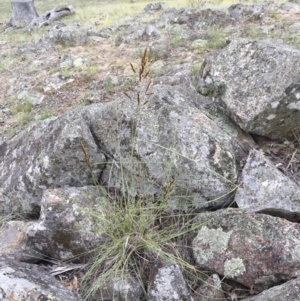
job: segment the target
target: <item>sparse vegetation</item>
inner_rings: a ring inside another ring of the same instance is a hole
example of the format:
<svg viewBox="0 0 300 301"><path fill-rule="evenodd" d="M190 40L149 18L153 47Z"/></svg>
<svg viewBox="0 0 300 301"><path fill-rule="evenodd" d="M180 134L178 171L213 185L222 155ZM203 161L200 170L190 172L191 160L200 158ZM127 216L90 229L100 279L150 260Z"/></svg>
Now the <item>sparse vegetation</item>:
<svg viewBox="0 0 300 301"><path fill-rule="evenodd" d="M44 120L54 115L53 114L51 111L47 110L46 110L40 114L38 118L38 120Z"/></svg>

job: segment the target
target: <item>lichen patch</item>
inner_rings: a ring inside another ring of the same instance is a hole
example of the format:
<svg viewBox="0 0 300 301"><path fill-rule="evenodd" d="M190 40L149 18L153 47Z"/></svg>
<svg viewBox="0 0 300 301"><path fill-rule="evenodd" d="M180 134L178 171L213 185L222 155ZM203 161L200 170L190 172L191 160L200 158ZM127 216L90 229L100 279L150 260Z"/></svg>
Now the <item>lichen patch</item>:
<svg viewBox="0 0 300 301"><path fill-rule="evenodd" d="M195 254L197 258L200 262L206 261L211 259L214 257L215 253L220 254L225 252L227 248L229 240L233 231L232 230L228 232L224 232L222 228L213 229L209 229L207 226L203 226L199 232L193 243L194 247Z"/></svg>
<svg viewBox="0 0 300 301"><path fill-rule="evenodd" d="M242 275L246 270L242 259L240 258L227 259L224 265L225 276L228 277L232 278L235 277Z"/></svg>

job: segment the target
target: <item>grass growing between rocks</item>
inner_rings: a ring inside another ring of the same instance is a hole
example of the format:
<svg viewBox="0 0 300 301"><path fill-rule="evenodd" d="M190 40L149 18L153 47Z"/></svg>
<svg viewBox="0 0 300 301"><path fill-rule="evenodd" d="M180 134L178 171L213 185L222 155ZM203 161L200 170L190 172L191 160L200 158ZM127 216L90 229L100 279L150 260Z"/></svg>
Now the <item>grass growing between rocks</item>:
<svg viewBox="0 0 300 301"><path fill-rule="evenodd" d="M100 236L104 236L104 243L92 250L89 255L92 258L89 263L89 267L82 280L82 288L84 300L122 300L126 294L126 288L135 278L135 283L139 285L146 301L148 297L147 293L150 271L156 263L178 264L190 283L202 282L204 274L193 264L191 242L194 235L205 223L194 223L195 211L186 208L192 208L193 198L175 206L171 199L182 196L175 196L172 189L176 179L169 179L164 191L158 196L151 196L151 192L133 194L132 191L139 191L139 180L138 176L143 174L141 164L124 158L119 162L115 162L110 166L117 165L120 170L121 188L101 186L96 178L94 178L95 183L99 189L99 195L105 196L93 210L83 209L96 227L95 231ZM137 68L130 64L133 72L138 76L140 86L137 90L135 100L127 92L123 92L131 101L136 100L138 109L142 110L144 106L148 104L151 93L148 92L152 81L147 79L150 71L147 67L147 50L142 56L141 65ZM81 144L87 167L92 171L89 156L83 144ZM129 164L134 165L132 174L136 175L128 180L128 172L123 168ZM132 156L134 152L134 146L138 141L134 134L131 138ZM172 150L161 147L176 156L184 156ZM165 162L166 168L175 163ZM195 160L183 157L191 162ZM188 194L183 198L188 199Z"/></svg>

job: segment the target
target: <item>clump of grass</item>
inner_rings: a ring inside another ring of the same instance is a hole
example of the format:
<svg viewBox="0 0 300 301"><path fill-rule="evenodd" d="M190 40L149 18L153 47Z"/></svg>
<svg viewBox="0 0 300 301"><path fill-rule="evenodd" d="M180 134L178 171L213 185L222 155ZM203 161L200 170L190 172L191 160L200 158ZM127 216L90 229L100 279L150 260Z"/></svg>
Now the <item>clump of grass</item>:
<svg viewBox="0 0 300 301"><path fill-rule="evenodd" d="M99 70L100 70L98 66L90 66L86 68L85 71L87 75L92 76L99 72Z"/></svg>
<svg viewBox="0 0 300 301"><path fill-rule="evenodd" d="M71 68L66 67L64 68L62 68L60 72L61 76L65 78L70 78L72 75L70 69Z"/></svg>
<svg viewBox="0 0 300 301"><path fill-rule="evenodd" d="M183 269L191 272L196 269L182 258L179 251L178 239L200 226L191 225L188 221L190 219L187 214L172 215L165 213L170 211L167 204L168 194L167 189L162 197L157 200L152 200L139 196L137 200L128 196L120 199L110 198L108 204L101 206L102 210L91 212L91 220L98 225L98 233L105 235L105 242L97 247L93 252L95 256L84 279L84 284L88 284L88 279L94 278L93 284L87 288L85 295L85 299L96 294L102 294L109 289L109 285L120 279L125 279L130 275L134 275L142 285L147 276L142 271L146 265L159 260L165 262L170 262L179 264ZM168 186L171 190L172 182L171 181Z"/></svg>
<svg viewBox="0 0 300 301"><path fill-rule="evenodd" d="M31 102L27 101L26 101L23 103L19 104L12 108L11 107L11 111L13 114L24 113L30 113L32 110L33 106Z"/></svg>
<svg viewBox="0 0 300 301"><path fill-rule="evenodd" d="M276 12L271 12L270 17L276 21L278 21L282 18L281 17L280 13Z"/></svg>
<svg viewBox="0 0 300 301"><path fill-rule="evenodd" d="M83 209L93 222L99 235L104 236L105 242L91 251L92 260L90 261L89 268L83 279L84 295L85 299L103 295L111 288L112 284L121 279L127 279L130 275L138 279L146 296L146 288L143 284L147 282L148 275L142 271L150 267L154 261L159 261L179 264L179 266L190 274L195 274L195 268L181 256L183 242L186 236L203 225L193 224L192 213L175 212L169 200L176 179L171 179L167 185L162 195L154 197L139 194L133 198L130 193L131 189L130 185L138 185L134 179L128 182L124 175L122 162L117 162L120 167L122 179L121 195L110 194L113 187L104 188L98 185L101 195L105 195L105 199L92 211L88 209ZM141 58L140 66L136 67L130 62L131 70L138 78L138 86L130 89L124 93L130 101L136 101L137 108L141 109L151 101L150 97L152 93L148 91L152 83L149 78L150 70L147 66L148 58L146 49ZM92 173L92 168L89 156L82 142L81 147L85 158L86 164ZM132 134L132 148L136 141L136 137ZM137 175L141 171L137 170Z"/></svg>
<svg viewBox="0 0 300 301"><path fill-rule="evenodd" d="M38 120L39 120L41 121L46 119L54 115L53 114L51 111L47 110L44 111L39 115Z"/></svg>
<svg viewBox="0 0 300 301"><path fill-rule="evenodd" d="M227 42L225 34L221 32L219 28L217 26L213 26L208 29L208 31L209 39L205 45L203 49L205 51L211 49L219 49L224 48L227 44Z"/></svg>
<svg viewBox="0 0 300 301"><path fill-rule="evenodd" d="M263 35L260 29L260 28L252 26L248 28L247 35L249 37L252 39L258 39L262 37Z"/></svg>
<svg viewBox="0 0 300 301"><path fill-rule="evenodd" d="M199 74L202 64L198 63L200 64L195 64L193 65L191 70L190 72L190 76L194 76Z"/></svg>
<svg viewBox="0 0 300 301"><path fill-rule="evenodd" d="M16 120L17 124L21 126L22 126L29 123L32 119L32 117L30 113L28 112L21 112L17 115Z"/></svg>

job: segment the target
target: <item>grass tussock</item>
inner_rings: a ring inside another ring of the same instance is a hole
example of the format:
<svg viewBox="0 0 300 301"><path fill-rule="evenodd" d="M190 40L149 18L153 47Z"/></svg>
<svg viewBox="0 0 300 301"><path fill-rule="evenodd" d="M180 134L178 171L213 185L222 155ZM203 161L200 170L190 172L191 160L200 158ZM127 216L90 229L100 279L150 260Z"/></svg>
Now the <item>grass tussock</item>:
<svg viewBox="0 0 300 301"><path fill-rule="evenodd" d="M128 279L133 277L140 285L144 294L144 299L147 300L147 284L151 267L158 262L178 264L191 283L202 281L203 273L198 270L191 261L191 251L190 242L196 230L202 227L204 223L194 223L195 212L179 208L175 209L170 199L174 197L173 188L176 179L170 179L161 196L148 196L152 194L143 194L131 195L132 185L139 185L137 178L130 180L126 179L122 159L117 164L120 170L122 186L119 190L114 187L102 187L94 177L94 181L99 189L99 195L105 196L99 199L99 206L95 206L92 210L88 208L82 208L85 214L89 217L95 227L94 231L103 238L103 242L90 252L89 267L82 280L83 295L85 300L98 300L106 300L115 283L124 283ZM151 82L149 78L150 70L148 66L148 53L146 49L141 56L140 66L135 66L130 62L132 72L137 76L137 86L124 93L129 101L136 101L137 106L140 110L151 101L151 94L150 90ZM86 164L91 173L93 169L88 153L81 141L80 146L84 155ZM139 167L137 163L134 174L139 175ZM136 137L132 136L132 148L136 141ZM184 207L188 207L188 204L180 204ZM109 297L114 299L114 295Z"/></svg>

